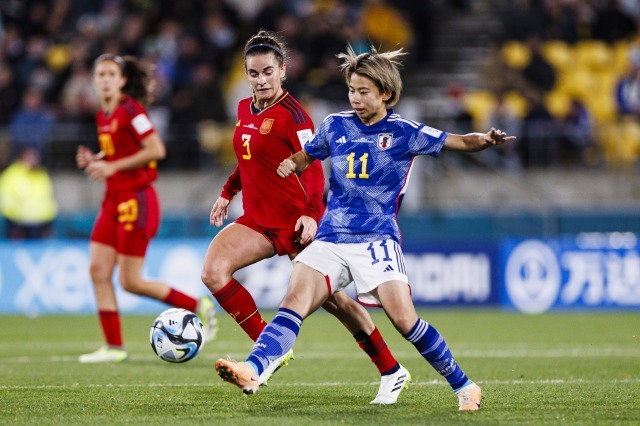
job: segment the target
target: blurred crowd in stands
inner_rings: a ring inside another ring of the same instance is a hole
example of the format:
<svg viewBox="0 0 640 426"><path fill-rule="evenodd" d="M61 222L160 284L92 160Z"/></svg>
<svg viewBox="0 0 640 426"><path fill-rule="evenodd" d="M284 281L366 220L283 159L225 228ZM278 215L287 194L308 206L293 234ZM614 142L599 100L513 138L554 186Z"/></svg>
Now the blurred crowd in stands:
<svg viewBox="0 0 640 426"><path fill-rule="evenodd" d="M482 88L466 96L465 110L473 119L489 125L500 126L520 135L517 143L493 155L505 167L525 168L564 165L623 167L636 167L640 150L640 2L635 0L504 0L495 2L501 24L500 30L492 34L490 51L478 69Z"/></svg>
<svg viewBox="0 0 640 426"><path fill-rule="evenodd" d="M335 56L349 43L358 51L368 49L369 43L387 49L402 47L413 50L412 61L424 60L429 38L429 24L434 16L429 5L411 1L359 0L351 1L317 0L5 0L0 7L0 130L0 167L6 165L21 146L30 145L38 149L51 167L73 166L72 153L78 143L91 143L94 137L93 116L97 106L91 83L92 60L103 52L138 56L155 64L156 74L155 101L148 111L168 145L169 155L163 166L190 168L214 164L227 142L237 99L251 95L242 73L242 47L247 38L259 29L278 30L288 43L289 51L286 87L299 99L346 99L346 92Z"/></svg>
<svg viewBox="0 0 640 426"><path fill-rule="evenodd" d="M204 168L233 160L228 149L237 100L250 94L241 70L243 42L260 28L279 31L290 45L286 87L303 102L345 100L347 95L335 55L349 43L360 53L372 44L383 49L405 48L411 52L404 67L408 73L418 64L428 74L434 27L438 29L439 11L444 8L470 14L480 4L491 8L501 24L480 35L492 42L477 68L480 86L468 89L452 81L445 91L451 106L442 112L450 116L451 122L433 120L449 131L463 132L497 126L519 136L518 142L479 156L483 165L513 170L569 164L597 166L605 164L634 166L640 151L640 47L639 36L640 0L349 0L5 0L0 3L0 168L4 168L25 145L36 148L49 168L71 168L76 145L94 143L93 114L97 107L91 83L92 59L105 52L142 57L156 65L155 100L149 111L170 152L161 168Z"/></svg>

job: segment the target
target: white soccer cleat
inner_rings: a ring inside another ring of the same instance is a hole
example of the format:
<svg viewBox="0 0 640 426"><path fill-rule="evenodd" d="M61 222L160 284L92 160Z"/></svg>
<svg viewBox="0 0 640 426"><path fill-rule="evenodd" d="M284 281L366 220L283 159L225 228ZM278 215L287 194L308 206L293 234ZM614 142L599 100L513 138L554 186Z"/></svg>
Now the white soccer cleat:
<svg viewBox="0 0 640 426"><path fill-rule="evenodd" d="M375 399L370 402L370 404L390 405L396 403L402 390L408 387L409 383L411 383L411 376L408 370L401 365L399 365L400 368L393 374L381 376L381 381L379 389Z"/></svg>
<svg viewBox="0 0 640 426"><path fill-rule="evenodd" d="M204 325L204 343L214 340L218 330L218 321L215 315L216 312L215 303L209 296L204 296L199 299L196 314Z"/></svg>
<svg viewBox="0 0 640 426"><path fill-rule="evenodd" d="M456 392L459 400L459 411L474 411L479 410L481 404L482 396L482 391L480 387L476 384L472 382L472 383L464 387Z"/></svg>
<svg viewBox="0 0 640 426"><path fill-rule="evenodd" d="M128 357L128 353L123 349L119 348L115 348L107 346L103 346L96 351L88 354L81 355L79 358L79 363L115 363L125 361Z"/></svg>
<svg viewBox="0 0 640 426"><path fill-rule="evenodd" d="M287 365L290 360L295 359L293 353L293 349L290 349L287 353L270 363L259 377L259 386L266 386L268 381L273 374L280 368Z"/></svg>
<svg viewBox="0 0 640 426"><path fill-rule="evenodd" d="M216 373L225 381L235 385L241 389L244 394L253 394L257 393L259 389L258 378L253 368L246 362L237 362L219 358L215 365Z"/></svg>

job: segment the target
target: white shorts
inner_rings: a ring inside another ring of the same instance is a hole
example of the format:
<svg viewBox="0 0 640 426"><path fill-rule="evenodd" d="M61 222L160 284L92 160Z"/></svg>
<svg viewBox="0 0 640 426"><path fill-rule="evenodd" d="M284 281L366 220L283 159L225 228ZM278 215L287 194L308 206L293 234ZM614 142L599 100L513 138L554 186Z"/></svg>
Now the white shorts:
<svg viewBox="0 0 640 426"><path fill-rule="evenodd" d="M380 300L370 293L383 283L394 280L400 281L408 284L408 278L406 274L404 259L400 246L394 240L389 239L372 242L362 243L333 243L321 241L314 241L295 258L293 263L300 262L318 271L326 277L331 292L334 293L346 287L353 281L356 289L357 298L362 304L372 306L380 306Z"/></svg>

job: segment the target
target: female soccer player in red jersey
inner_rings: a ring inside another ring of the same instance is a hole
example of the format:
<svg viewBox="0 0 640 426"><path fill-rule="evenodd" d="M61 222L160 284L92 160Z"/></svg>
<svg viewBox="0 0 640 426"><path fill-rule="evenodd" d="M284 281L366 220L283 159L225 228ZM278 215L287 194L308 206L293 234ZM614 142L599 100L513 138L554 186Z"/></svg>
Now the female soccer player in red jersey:
<svg viewBox="0 0 640 426"><path fill-rule="evenodd" d="M311 139L314 128L312 121L301 105L282 86L286 70L284 45L273 33L261 31L248 40L245 47L245 70L254 95L240 101L233 143L238 165L228 179L219 198L214 203L210 216L210 223L220 227L228 214L228 205L233 197L242 189L244 214L217 234L211 243L205 257L202 278L220 306L230 314L254 342L266 325L251 294L232 276L239 269L275 255L287 255L292 260L315 236L318 222L324 211L322 199L324 188L324 176L320 162L316 162L302 173L283 180L276 173L279 164ZM372 404L393 404L410 379L409 372L395 360L366 310L341 290L329 298L323 308L338 318L352 334L360 346L370 357L380 371L382 378L378 393ZM267 380L272 372L267 372L259 377L260 384ZM281 361L286 363L291 355L291 351Z"/></svg>
<svg viewBox="0 0 640 426"><path fill-rule="evenodd" d="M211 339L215 330L214 306L212 298L206 297L197 300L161 282L144 280L141 276L146 250L159 225L160 208L156 192L152 184L157 175L156 162L165 157L165 148L142 105L149 97L150 71L146 65L132 57L122 57L105 53L94 61L93 84L100 99L101 107L96 116L100 151L96 154L83 145L78 148L76 156L77 165L93 180L104 180L106 184L105 195L90 238L90 274L94 287L99 317L107 344L95 352L79 356L82 363L123 361L128 357L123 345L120 321L112 277L116 265L119 265L119 280L122 288L132 293L153 298L173 306L197 312L206 324L205 339Z"/></svg>

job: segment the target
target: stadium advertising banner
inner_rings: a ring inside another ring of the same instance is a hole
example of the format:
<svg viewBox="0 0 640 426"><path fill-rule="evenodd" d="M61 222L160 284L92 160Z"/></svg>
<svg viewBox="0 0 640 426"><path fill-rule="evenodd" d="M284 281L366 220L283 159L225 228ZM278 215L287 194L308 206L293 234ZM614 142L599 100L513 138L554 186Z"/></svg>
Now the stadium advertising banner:
<svg viewBox="0 0 640 426"><path fill-rule="evenodd" d="M538 314L551 310L640 309L640 250L635 233L584 233L572 238L550 239L504 240L501 246L501 304L508 309L515 309L528 314Z"/></svg>
<svg viewBox="0 0 640 426"><path fill-rule="evenodd" d="M84 239L40 242L0 242L0 314L23 314L34 316L45 314L71 313L84 314L95 312L95 303L89 273L88 243ZM475 246L461 243L446 246L416 245L405 248L405 261L415 304L471 306L497 305L499 300L497 282L497 247L487 244ZM143 274L145 278L162 280L188 294L197 297L208 293L200 278L203 259L210 239L155 239L149 248ZM260 308L276 308L285 294L292 267L287 257L274 257L238 271L235 276L254 296ZM157 313L167 308L164 304L130 294L120 289L115 271L114 278L120 310L124 313Z"/></svg>

